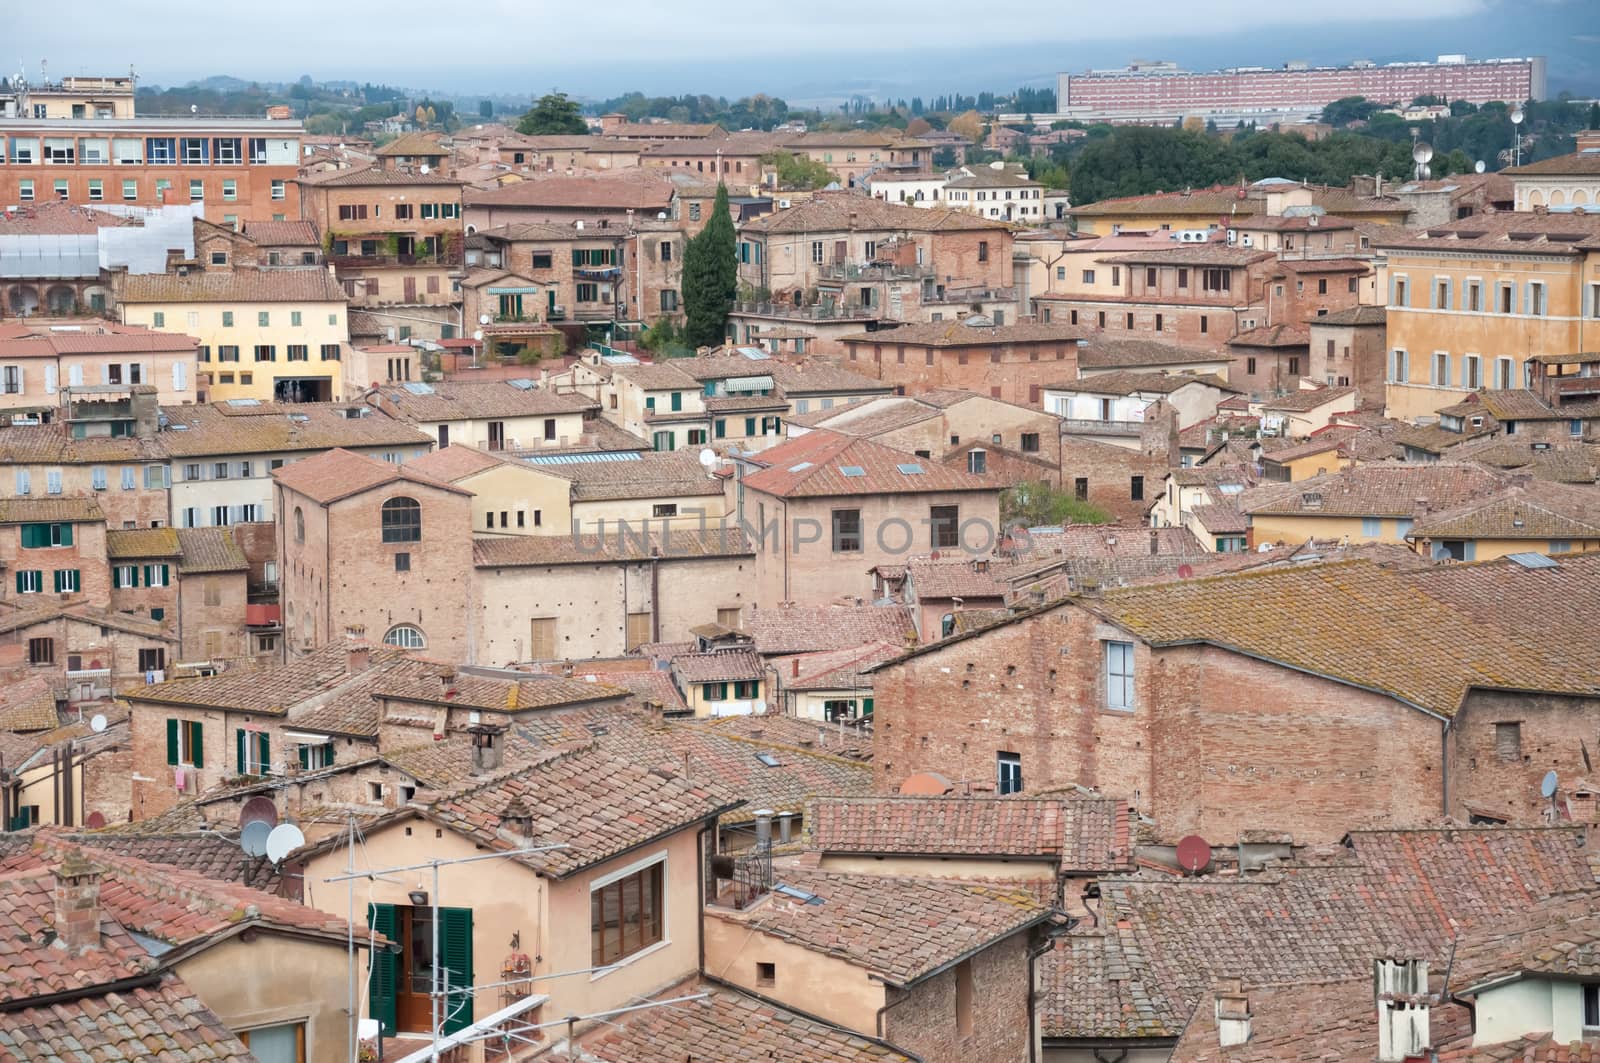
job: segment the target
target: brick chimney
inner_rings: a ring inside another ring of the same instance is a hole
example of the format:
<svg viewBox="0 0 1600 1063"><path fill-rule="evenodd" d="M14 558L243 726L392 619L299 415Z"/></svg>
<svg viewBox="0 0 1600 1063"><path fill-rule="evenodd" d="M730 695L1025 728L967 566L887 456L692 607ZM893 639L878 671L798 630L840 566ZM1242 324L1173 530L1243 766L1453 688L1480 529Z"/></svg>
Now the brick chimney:
<svg viewBox="0 0 1600 1063"><path fill-rule="evenodd" d="M347 644L347 674L354 675L362 673L370 667L371 653L371 644L365 639L365 626L357 624L348 626L346 632Z"/></svg>
<svg viewBox="0 0 1600 1063"><path fill-rule="evenodd" d="M1241 978L1224 978L1217 982L1214 1001L1215 1015L1221 1048L1247 1043L1252 1038L1250 1002Z"/></svg>
<svg viewBox="0 0 1600 1063"><path fill-rule="evenodd" d="M471 775L482 775L491 773L499 769L503 761L502 729L488 726L472 727L472 758Z"/></svg>
<svg viewBox="0 0 1600 1063"><path fill-rule="evenodd" d="M73 851L68 854L55 869L54 893L56 942L67 949L76 952L100 947L100 875L79 852Z"/></svg>

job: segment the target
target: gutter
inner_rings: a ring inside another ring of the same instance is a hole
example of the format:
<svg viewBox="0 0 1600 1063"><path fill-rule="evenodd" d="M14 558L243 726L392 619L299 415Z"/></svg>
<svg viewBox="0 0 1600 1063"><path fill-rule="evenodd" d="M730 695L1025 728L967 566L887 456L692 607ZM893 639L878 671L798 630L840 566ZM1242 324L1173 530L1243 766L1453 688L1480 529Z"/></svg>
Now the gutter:
<svg viewBox="0 0 1600 1063"><path fill-rule="evenodd" d="M100 996L153 986L163 980L165 969L158 969L145 974L137 975L104 984L82 987L46 995L21 998L0 1003L0 1012L15 1011L32 1008L40 1008L93 996Z"/></svg>

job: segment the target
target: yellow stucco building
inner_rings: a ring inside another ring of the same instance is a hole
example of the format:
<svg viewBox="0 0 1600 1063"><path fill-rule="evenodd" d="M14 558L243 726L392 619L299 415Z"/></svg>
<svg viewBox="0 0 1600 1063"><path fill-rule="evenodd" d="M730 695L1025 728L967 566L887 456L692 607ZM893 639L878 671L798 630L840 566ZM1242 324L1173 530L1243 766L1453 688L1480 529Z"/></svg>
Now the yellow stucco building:
<svg viewBox="0 0 1600 1063"><path fill-rule="evenodd" d="M343 395L342 362L349 346L346 295L330 270L319 267L263 269L239 268L122 277L118 299L122 323L187 334L197 340L197 390L205 393L204 401L239 399L294 402L330 401Z"/></svg>
<svg viewBox="0 0 1600 1063"><path fill-rule="evenodd" d="M1403 419L1428 418L1476 389L1520 389L1528 387L1528 357L1591 351L1600 343L1600 214L1499 213L1474 216L1420 233L1379 241L1379 284L1388 304L1386 409L1389 416Z"/></svg>

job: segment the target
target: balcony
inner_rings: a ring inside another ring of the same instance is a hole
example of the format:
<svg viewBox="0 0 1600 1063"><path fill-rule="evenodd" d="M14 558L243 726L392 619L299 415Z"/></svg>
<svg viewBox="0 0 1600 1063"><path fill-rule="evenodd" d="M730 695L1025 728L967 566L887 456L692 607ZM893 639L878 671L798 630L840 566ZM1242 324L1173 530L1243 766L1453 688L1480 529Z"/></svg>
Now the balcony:
<svg viewBox="0 0 1600 1063"><path fill-rule="evenodd" d="M385 267L412 267L421 266L458 267L463 265L465 256L460 252L447 252L435 254L422 254L329 255L327 260L338 269L355 269Z"/></svg>
<svg viewBox="0 0 1600 1063"><path fill-rule="evenodd" d="M1015 302L1017 297L1017 289L1013 287L995 287L991 288L941 288L923 296L923 305L970 305L975 303L998 302Z"/></svg>
<svg viewBox="0 0 1600 1063"><path fill-rule="evenodd" d="M901 265L886 263L853 264L849 263L830 263L820 266L819 277L824 280L857 281L879 281L920 280L935 276L935 270L929 265Z"/></svg>
<svg viewBox="0 0 1600 1063"><path fill-rule="evenodd" d="M1061 418L1062 433L1078 435L1121 436L1138 436L1143 428L1143 422L1135 421L1118 421L1095 419Z"/></svg>
<svg viewBox="0 0 1600 1063"><path fill-rule="evenodd" d="M876 309L828 302L798 307L786 304L765 302L737 302L732 313L765 318L804 321L833 321L878 320L884 315Z"/></svg>

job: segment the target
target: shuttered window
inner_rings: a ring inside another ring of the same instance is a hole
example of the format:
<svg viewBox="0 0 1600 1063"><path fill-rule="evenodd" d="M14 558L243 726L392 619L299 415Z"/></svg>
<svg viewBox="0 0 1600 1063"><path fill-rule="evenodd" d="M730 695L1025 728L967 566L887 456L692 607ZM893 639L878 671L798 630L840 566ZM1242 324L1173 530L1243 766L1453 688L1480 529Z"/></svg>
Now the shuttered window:
<svg viewBox="0 0 1600 1063"><path fill-rule="evenodd" d="M250 731L242 729L236 729L236 772L241 775L257 776L270 774L271 759L269 733Z"/></svg>
<svg viewBox="0 0 1600 1063"><path fill-rule="evenodd" d="M373 948L369 953L370 974L369 983L369 1015L381 1023L383 1034L388 1035L397 1031L396 1002L400 972L400 957L397 953ZM398 914L393 904L369 904L367 921L370 928L392 941L398 941Z"/></svg>
<svg viewBox="0 0 1600 1063"><path fill-rule="evenodd" d="M175 719L167 719L167 764L172 765L191 765L197 768L203 767L203 726L201 722Z"/></svg>
<svg viewBox="0 0 1600 1063"><path fill-rule="evenodd" d="M446 1002L443 1032L448 1035L472 1025L474 1013L473 995L470 991L474 984L473 935L472 910L463 908L441 908L439 912L440 922L440 944L439 959L446 995Z"/></svg>
<svg viewBox="0 0 1600 1063"><path fill-rule="evenodd" d="M1496 722L1494 726L1495 745L1497 756L1503 761L1516 761L1521 759L1520 722Z"/></svg>

